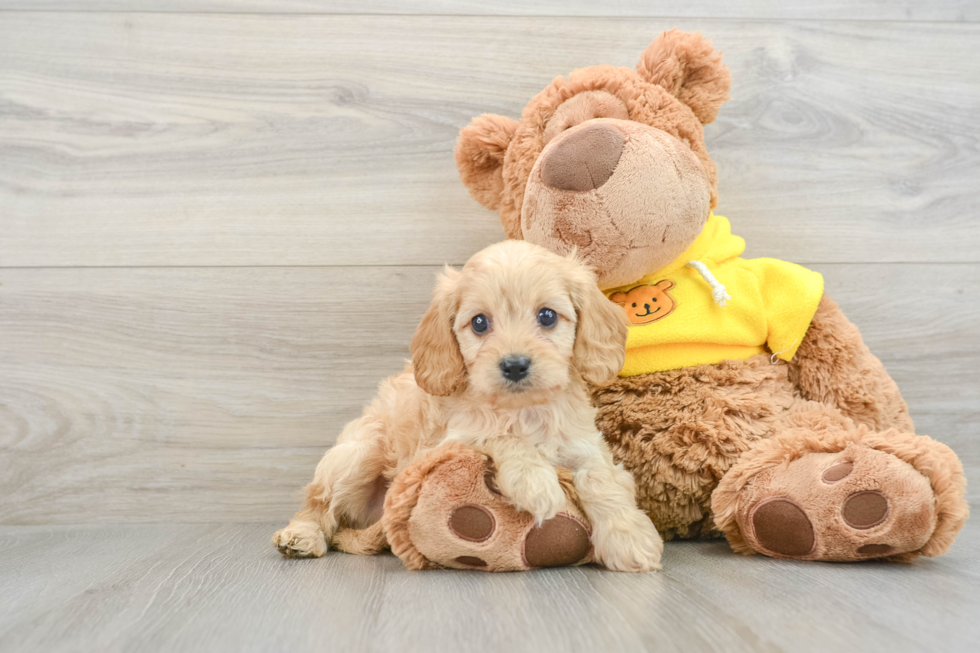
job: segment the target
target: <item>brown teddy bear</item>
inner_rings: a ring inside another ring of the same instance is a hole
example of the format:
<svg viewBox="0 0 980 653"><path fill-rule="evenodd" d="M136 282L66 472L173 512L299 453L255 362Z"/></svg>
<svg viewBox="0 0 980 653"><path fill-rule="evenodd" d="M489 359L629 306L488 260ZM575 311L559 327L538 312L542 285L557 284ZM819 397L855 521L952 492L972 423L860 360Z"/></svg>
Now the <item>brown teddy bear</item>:
<svg viewBox="0 0 980 653"><path fill-rule="evenodd" d="M519 121L498 115L481 115L461 131L455 157L463 183L480 203L499 212L507 237L531 241L562 254L575 251L596 269L601 288L626 311L630 324L626 363L617 382L593 389L599 424L616 457L636 478L638 501L666 539L727 537L734 551L808 560L910 559L946 553L968 515L961 462L947 446L915 432L904 401L879 360L864 345L860 333L825 293L821 275L781 260L741 258L745 241L732 234L728 220L711 212L718 202L716 172L702 134L728 96L731 78L719 55L700 35L673 30L660 35L643 54L636 69L595 65L556 79L528 103ZM515 569L589 561L580 533L566 523L545 525L541 533L490 491L492 462L475 452L437 451L398 478L389 490L384 525L393 549L410 567L451 566L456 558L496 561L476 568ZM449 525L455 505L484 505L495 532L479 542L459 536ZM523 552L544 538L558 554L531 559ZM587 531L570 495L567 516Z"/></svg>

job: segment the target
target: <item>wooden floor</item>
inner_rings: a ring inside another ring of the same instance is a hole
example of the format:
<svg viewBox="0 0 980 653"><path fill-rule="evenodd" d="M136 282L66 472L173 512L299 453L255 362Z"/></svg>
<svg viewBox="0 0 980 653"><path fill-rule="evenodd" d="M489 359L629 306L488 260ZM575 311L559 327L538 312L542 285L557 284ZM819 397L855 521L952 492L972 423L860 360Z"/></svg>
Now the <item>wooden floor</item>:
<svg viewBox="0 0 980 653"><path fill-rule="evenodd" d="M668 544L663 574L633 577L582 569L500 576L404 573L394 559L336 556L313 562L279 561L267 537L297 506L298 491L345 422L357 415L381 378L400 369L438 270L503 237L497 218L470 199L456 176L451 150L458 131L477 113L513 115L555 76L591 64L633 65L656 34L673 26L705 32L723 52L733 76L732 98L705 134L719 169L720 213L748 240L748 255L791 259L824 273L827 287L901 386L919 430L954 446L967 469L971 505L980 500L980 0L677 1L633 0L0 0L0 650L166 651L171 650L763 650L976 650L980 531L971 524L947 557L912 565L809 565L736 557L722 544ZM386 322L367 317L367 298L385 297Z"/></svg>
<svg viewBox="0 0 980 653"><path fill-rule="evenodd" d="M911 565L802 563L761 558L734 558L724 543L680 543L667 546L662 573L634 575L582 568L503 574L445 571L408 573L394 556L360 557L335 552L320 560L284 560L266 543L274 524L201 524L64 527L20 526L0 527L0 597L0 651L31 651L204 651L364 651L423 652L498 651L540 653L647 651L670 653L781 651L800 653L833 651L877 652L913 651L955 653L978 650L980 604L980 528L970 523L951 554Z"/></svg>

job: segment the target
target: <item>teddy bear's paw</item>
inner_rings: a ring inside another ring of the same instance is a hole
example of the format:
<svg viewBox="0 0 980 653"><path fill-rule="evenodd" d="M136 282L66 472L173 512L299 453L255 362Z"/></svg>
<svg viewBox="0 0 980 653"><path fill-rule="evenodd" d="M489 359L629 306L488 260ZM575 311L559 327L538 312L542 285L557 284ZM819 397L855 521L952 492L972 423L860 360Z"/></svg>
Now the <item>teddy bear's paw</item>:
<svg viewBox="0 0 980 653"><path fill-rule="evenodd" d="M393 550L411 568L439 567L485 571L509 571L582 564L592 561L591 530L587 519L575 501L566 494L556 476L554 486L561 494L561 503L556 514L539 526L530 512L518 510L502 491L494 467L480 454L471 450L462 450L429 469L421 482L407 485L405 491L418 492L410 513L386 509L387 534ZM389 491L402 492L400 476ZM412 475L413 467L402 473Z"/></svg>
<svg viewBox="0 0 980 653"><path fill-rule="evenodd" d="M647 572L661 569L660 562L664 546L662 538L648 517L640 511L636 511L639 517L618 526L597 526L592 538L596 560L610 570L626 572Z"/></svg>
<svg viewBox="0 0 980 653"><path fill-rule="evenodd" d="M540 526L535 526L523 532L521 555L525 568L540 568L578 565L588 561L592 549L589 530L582 517L563 511Z"/></svg>
<svg viewBox="0 0 980 653"><path fill-rule="evenodd" d="M809 453L787 465L777 463L757 474L745 489L752 499L745 502L735 518L747 543L758 552L774 557L819 560L851 561L887 557L902 559L926 545L937 526L937 500L928 478L908 463L889 453L858 444L851 444L838 453Z"/></svg>
<svg viewBox="0 0 980 653"><path fill-rule="evenodd" d="M320 557L324 556L327 550L325 535L318 525L312 522L292 521L287 527L276 532L272 538L272 542L282 555L288 558L299 558Z"/></svg>

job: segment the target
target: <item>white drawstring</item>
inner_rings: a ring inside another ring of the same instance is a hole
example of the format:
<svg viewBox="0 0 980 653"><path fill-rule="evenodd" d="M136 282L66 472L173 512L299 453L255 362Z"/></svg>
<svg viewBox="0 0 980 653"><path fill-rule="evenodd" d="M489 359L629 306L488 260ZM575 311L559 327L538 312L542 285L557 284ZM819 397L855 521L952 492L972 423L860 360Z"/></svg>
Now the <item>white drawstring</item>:
<svg viewBox="0 0 980 653"><path fill-rule="evenodd" d="M770 360L770 364L774 365L778 363L778 357L783 354L791 350L796 344L800 340L797 338L791 344L788 349L779 352L775 352L771 355Z"/></svg>
<svg viewBox="0 0 980 653"><path fill-rule="evenodd" d="M718 306L723 307L726 305L727 301L732 299L728 293L725 286L717 280L704 263L697 260L692 260L687 263L687 265L697 270L712 289L712 298Z"/></svg>

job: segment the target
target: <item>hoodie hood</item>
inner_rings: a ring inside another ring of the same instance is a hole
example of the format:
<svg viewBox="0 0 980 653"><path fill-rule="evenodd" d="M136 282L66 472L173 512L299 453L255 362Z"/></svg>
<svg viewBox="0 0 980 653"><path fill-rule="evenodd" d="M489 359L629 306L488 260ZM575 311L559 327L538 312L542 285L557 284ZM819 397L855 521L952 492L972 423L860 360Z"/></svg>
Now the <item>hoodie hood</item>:
<svg viewBox="0 0 980 653"><path fill-rule="evenodd" d="M711 213L701 233L691 246L669 265L644 278L661 278L669 275L693 261L699 261L712 268L731 259L739 257L743 254L746 246L744 239L731 233L731 225L728 219Z"/></svg>

